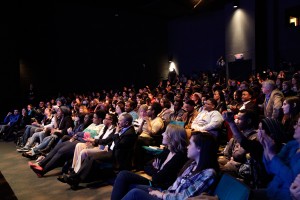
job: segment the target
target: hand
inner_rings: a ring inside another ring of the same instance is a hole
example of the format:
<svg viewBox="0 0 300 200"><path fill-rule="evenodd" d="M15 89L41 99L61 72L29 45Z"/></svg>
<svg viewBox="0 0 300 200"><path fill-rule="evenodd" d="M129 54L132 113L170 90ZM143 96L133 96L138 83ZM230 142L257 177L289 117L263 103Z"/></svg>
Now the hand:
<svg viewBox="0 0 300 200"><path fill-rule="evenodd" d="M85 142L90 142L91 143L95 141L95 139L91 138L83 138L83 140L87 141Z"/></svg>
<svg viewBox="0 0 300 200"><path fill-rule="evenodd" d="M300 199L300 174L298 174L294 181L291 185L290 187L290 191L292 198L293 199L295 200Z"/></svg>
<svg viewBox="0 0 300 200"><path fill-rule="evenodd" d="M226 111L224 111L222 115L224 120L228 122L234 122L234 113Z"/></svg>
<svg viewBox="0 0 300 200"><path fill-rule="evenodd" d="M159 168L160 161L157 157L156 160L155 158L152 164L154 168L158 170Z"/></svg>
<svg viewBox="0 0 300 200"><path fill-rule="evenodd" d="M67 130L68 133L71 133L72 131L72 127L69 127Z"/></svg>
<svg viewBox="0 0 300 200"><path fill-rule="evenodd" d="M149 194L156 197L160 199L162 199L163 193L157 190L151 190L150 188Z"/></svg>
<svg viewBox="0 0 300 200"><path fill-rule="evenodd" d="M108 145L106 145L103 150L104 151L108 152L109 148Z"/></svg>
<svg viewBox="0 0 300 200"><path fill-rule="evenodd" d="M275 143L273 139L268 135L267 135L263 129L259 129L257 134L258 138L258 139L262 145L264 149L264 155L266 159L271 160L275 154Z"/></svg>

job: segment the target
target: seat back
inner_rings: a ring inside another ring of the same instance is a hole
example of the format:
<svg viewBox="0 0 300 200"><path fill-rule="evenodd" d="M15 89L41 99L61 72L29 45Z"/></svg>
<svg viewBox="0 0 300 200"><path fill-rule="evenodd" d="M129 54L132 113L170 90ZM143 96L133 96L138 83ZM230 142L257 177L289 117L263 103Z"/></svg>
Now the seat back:
<svg viewBox="0 0 300 200"><path fill-rule="evenodd" d="M215 189L213 194L219 196L217 197L221 200L248 200L248 199L250 195L250 188L245 184L238 180L234 177L228 174L224 173L221 178Z"/></svg>

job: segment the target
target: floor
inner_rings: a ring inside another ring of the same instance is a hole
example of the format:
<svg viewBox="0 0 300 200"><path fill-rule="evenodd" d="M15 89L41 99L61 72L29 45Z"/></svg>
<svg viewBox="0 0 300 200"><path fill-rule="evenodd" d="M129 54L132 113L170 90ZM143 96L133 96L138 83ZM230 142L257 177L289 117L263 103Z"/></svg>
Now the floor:
<svg viewBox="0 0 300 200"><path fill-rule="evenodd" d="M61 200L82 200L80 199L89 200L106 200L110 199L111 192L112 190L112 186L107 184L103 185L98 183L93 185L81 184L79 190L74 191L70 189L69 185L59 182L56 178L60 171L60 168L53 170L43 177L42 178L38 178L35 173L31 170L27 164L29 160L21 156L21 154L16 151L15 143L11 142L3 142L1 139L0 144L0 169L5 178L13 190L18 199L19 200L30 200L34 199L43 200L52 200L58 198Z"/></svg>

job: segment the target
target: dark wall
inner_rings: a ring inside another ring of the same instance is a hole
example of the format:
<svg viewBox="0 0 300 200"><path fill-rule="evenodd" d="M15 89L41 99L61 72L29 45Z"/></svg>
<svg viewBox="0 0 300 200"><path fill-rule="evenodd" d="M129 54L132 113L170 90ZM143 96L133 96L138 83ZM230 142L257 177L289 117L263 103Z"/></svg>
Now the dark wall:
<svg viewBox="0 0 300 200"><path fill-rule="evenodd" d="M20 99L19 70L19 64L17 58L18 53L17 48L18 43L16 37L17 39L17 33L18 25L17 20L12 20L15 18L9 18L11 16L5 15L8 11L12 15L16 14L14 5L4 8L2 7L0 9L7 12L1 12L0 17L0 29L1 27L0 36L0 81L0 89L1 93L0 102L0 122L2 122L6 114L13 109L18 107L16 106Z"/></svg>
<svg viewBox="0 0 300 200"><path fill-rule="evenodd" d="M300 58L299 54L300 50L300 36L299 38L300 32L300 26L296 27L290 27L288 22L289 20L289 15L288 14L294 13L300 17L300 2L297 0L289 0L283 1L278 0L278 4L277 8L278 16L277 28L278 36L278 43L279 49L277 61L283 61L290 62L298 64L299 67L300 65Z"/></svg>
<svg viewBox="0 0 300 200"><path fill-rule="evenodd" d="M32 81L36 90L44 94L71 91L88 91L119 87L121 85L146 85L145 79L151 82L159 76L158 69L161 63L161 59L162 55L166 54L167 44L167 34L166 23L164 20L154 17L139 15L109 8L104 8L97 6L70 4L57 4L42 8L37 12L42 16L38 19L32 15L28 16L23 19L23 28L27 34L22 37L22 56L32 74ZM25 85L29 84L28 80ZM28 5L26 8L30 9Z"/></svg>
<svg viewBox="0 0 300 200"><path fill-rule="evenodd" d="M224 31L224 12L221 10L209 13L205 13L201 15L181 18L171 21L169 25L169 35L168 39L169 47L169 54L173 54L173 59L177 64L179 68L180 73L190 74L193 72L197 72L202 71L211 70L215 69L217 60L220 56L224 56L224 51L225 47L224 36L225 32Z"/></svg>

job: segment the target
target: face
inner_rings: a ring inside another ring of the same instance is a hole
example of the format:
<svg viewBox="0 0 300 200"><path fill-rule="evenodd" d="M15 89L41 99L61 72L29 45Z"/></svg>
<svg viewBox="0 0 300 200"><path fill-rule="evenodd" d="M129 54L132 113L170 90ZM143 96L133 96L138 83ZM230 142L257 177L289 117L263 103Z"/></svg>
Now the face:
<svg viewBox="0 0 300 200"><path fill-rule="evenodd" d="M151 106L150 105L147 111L147 116L152 116L153 112L153 110Z"/></svg>
<svg viewBox="0 0 300 200"><path fill-rule="evenodd" d="M89 119L89 115L85 115L84 120L84 122L87 122Z"/></svg>
<svg viewBox="0 0 300 200"><path fill-rule="evenodd" d="M143 117L147 116L147 110L149 109L143 110L145 109L140 109L139 112L139 116Z"/></svg>
<svg viewBox="0 0 300 200"><path fill-rule="evenodd" d="M235 121L236 124L240 130L243 130L247 125L247 121L245 120L244 113L238 113L237 118Z"/></svg>
<svg viewBox="0 0 300 200"><path fill-rule="evenodd" d="M285 84L282 84L282 88L283 90L287 90L288 88L289 87Z"/></svg>
<svg viewBox="0 0 300 200"><path fill-rule="evenodd" d="M104 121L103 120L104 125L109 126L111 125L112 119L110 115L106 114Z"/></svg>
<svg viewBox="0 0 300 200"><path fill-rule="evenodd" d="M161 135L163 136L162 144L164 145L168 145L169 144L170 136L169 138L169 133L165 132Z"/></svg>
<svg viewBox="0 0 300 200"><path fill-rule="evenodd" d="M220 95L218 91L215 91L214 94L214 98L215 100L219 100L220 99Z"/></svg>
<svg viewBox="0 0 300 200"><path fill-rule="evenodd" d="M57 111L57 115L58 117L62 116L63 113L62 113L61 109L58 109Z"/></svg>
<svg viewBox="0 0 300 200"><path fill-rule="evenodd" d="M120 116L118 122L120 128L123 128L127 126L127 122L125 120L124 116Z"/></svg>
<svg viewBox="0 0 300 200"><path fill-rule="evenodd" d="M286 102L286 99L283 103L282 107L284 115L285 114L289 114L290 109L290 105Z"/></svg>
<svg viewBox="0 0 300 200"><path fill-rule="evenodd" d="M178 110L182 109L181 108L179 104L179 102L174 102L174 110L178 111Z"/></svg>
<svg viewBox="0 0 300 200"><path fill-rule="evenodd" d="M194 142L194 137L193 135L190 139L190 144L189 142L188 148L187 157L191 159L195 159L194 160L198 158L200 153L200 149L198 148Z"/></svg>
<svg viewBox="0 0 300 200"><path fill-rule="evenodd" d="M98 117L95 113L93 116L93 123L98 125L99 124L101 123L100 117L99 119Z"/></svg>
<svg viewBox="0 0 300 200"><path fill-rule="evenodd" d="M300 142L300 119L299 117L297 123L294 127L295 130L294 135L294 139L298 141L299 144Z"/></svg>
<svg viewBox="0 0 300 200"><path fill-rule="evenodd" d="M190 112L194 111L194 107L188 104L184 104L184 110L188 112L188 113L192 113Z"/></svg>
<svg viewBox="0 0 300 200"><path fill-rule="evenodd" d="M212 111L215 107L213 103L209 100L206 101L204 106L205 110L210 111Z"/></svg>
<svg viewBox="0 0 300 200"><path fill-rule="evenodd" d="M262 88L261 88L263 93L266 94L270 93L269 92L269 88L266 84L262 84Z"/></svg>
<svg viewBox="0 0 300 200"><path fill-rule="evenodd" d="M242 94L242 101L245 102L251 100L251 96L247 91L243 91Z"/></svg>
<svg viewBox="0 0 300 200"><path fill-rule="evenodd" d="M132 110L129 102L126 102L125 105L125 110L126 112L130 112Z"/></svg>
<svg viewBox="0 0 300 200"><path fill-rule="evenodd" d="M244 84L240 84L240 85L239 89L242 90L246 89L246 85Z"/></svg>

